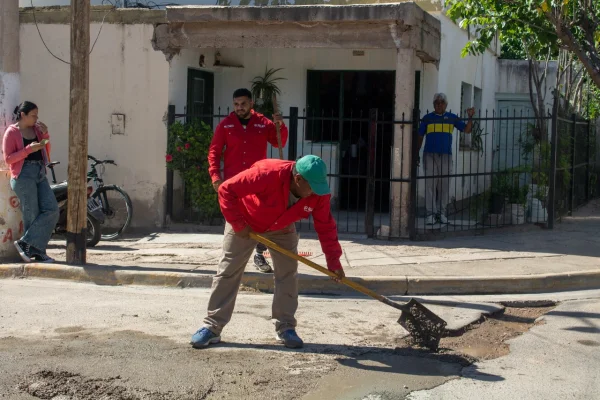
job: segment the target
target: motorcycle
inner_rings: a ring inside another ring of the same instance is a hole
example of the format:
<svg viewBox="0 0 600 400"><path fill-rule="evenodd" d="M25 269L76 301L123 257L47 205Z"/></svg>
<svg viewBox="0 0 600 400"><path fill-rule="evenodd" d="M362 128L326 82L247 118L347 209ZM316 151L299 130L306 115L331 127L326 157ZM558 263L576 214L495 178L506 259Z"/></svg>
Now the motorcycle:
<svg viewBox="0 0 600 400"><path fill-rule="evenodd" d="M93 247L101 240L101 226L105 218L101 208L101 204L93 198L91 196L93 189L90 185L87 188L87 212L86 247ZM46 165L51 170L52 176L52 184L50 185L58 204L59 210L59 219L55 228L55 233L62 235L66 234L67 218L67 212L68 186L67 181L57 183L54 170L54 166L60 164L60 162L52 162Z"/></svg>

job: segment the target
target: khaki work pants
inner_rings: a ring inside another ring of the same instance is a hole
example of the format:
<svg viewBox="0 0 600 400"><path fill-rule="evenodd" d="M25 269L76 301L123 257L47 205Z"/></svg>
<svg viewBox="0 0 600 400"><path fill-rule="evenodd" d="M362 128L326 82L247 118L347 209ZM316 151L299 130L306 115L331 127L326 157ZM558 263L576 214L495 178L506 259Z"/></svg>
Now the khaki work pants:
<svg viewBox="0 0 600 400"><path fill-rule="evenodd" d="M223 253L218 267L217 274L213 277L212 290L208 305L208 314L204 321L205 326L218 335L231 319L241 281L246 265L256 246L256 241L249 239L243 239L236 235L230 224L226 224L223 242ZM298 262L272 250L271 255L273 263L275 286L272 307L272 318L276 320L276 329L278 333L295 328L296 324L295 314L298 306ZM282 230L260 234L287 250L297 253L298 237L294 224Z"/></svg>

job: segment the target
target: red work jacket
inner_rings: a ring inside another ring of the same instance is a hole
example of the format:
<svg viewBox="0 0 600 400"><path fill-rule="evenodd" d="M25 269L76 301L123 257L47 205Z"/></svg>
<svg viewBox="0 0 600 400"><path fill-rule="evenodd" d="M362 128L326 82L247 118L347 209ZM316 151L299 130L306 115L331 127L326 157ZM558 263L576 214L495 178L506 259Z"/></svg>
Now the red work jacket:
<svg viewBox="0 0 600 400"><path fill-rule="evenodd" d="M294 205L288 208L290 195L290 187L294 162L274 159L266 159L256 163L249 169L224 182L219 188L219 201L222 212L227 222L231 224L233 229L237 232L243 229L248 225L257 233L281 230L302 219L306 219L312 214L314 224L323 252L326 257L328 269L334 271L342 268L340 261L342 253L337 234L337 227L332 215L330 205L330 195L320 196L314 194L308 197L299 199Z"/></svg>
<svg viewBox="0 0 600 400"><path fill-rule="evenodd" d="M267 142L271 143L274 147L278 147L275 123L252 109L250 120L245 130L234 111L217 126L210 146L208 155L209 173L213 182L220 180L226 180L249 168L256 162L267 158ZM288 137L288 128L282 124L280 128L282 147L286 145ZM220 171L221 157L225 146L223 177Z"/></svg>

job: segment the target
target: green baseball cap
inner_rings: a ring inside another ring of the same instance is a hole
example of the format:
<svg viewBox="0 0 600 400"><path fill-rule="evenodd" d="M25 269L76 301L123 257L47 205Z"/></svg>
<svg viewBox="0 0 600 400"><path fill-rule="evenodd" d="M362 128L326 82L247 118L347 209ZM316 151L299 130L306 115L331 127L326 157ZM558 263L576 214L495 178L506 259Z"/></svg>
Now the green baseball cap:
<svg viewBox="0 0 600 400"><path fill-rule="evenodd" d="M314 193L320 196L330 194L330 189L327 180L327 172L326 165L320 157L313 155L307 155L297 160L296 167L297 172L309 183L311 188Z"/></svg>

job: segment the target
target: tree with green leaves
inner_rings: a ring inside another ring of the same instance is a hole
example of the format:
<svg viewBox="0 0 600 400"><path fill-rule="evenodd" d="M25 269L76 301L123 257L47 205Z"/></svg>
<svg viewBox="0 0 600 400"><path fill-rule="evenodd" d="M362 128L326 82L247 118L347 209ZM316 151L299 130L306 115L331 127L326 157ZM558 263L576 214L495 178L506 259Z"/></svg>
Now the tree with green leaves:
<svg viewBox="0 0 600 400"><path fill-rule="evenodd" d="M600 34L598 30L600 22L600 0L446 0L447 15L462 27L474 31L475 37L464 47L463 54L480 54L486 50L497 36L504 42L519 38L523 41L525 50L529 53L556 53L561 49L573 54L580 62L595 85L600 88L600 57L598 53L600 42Z"/></svg>

